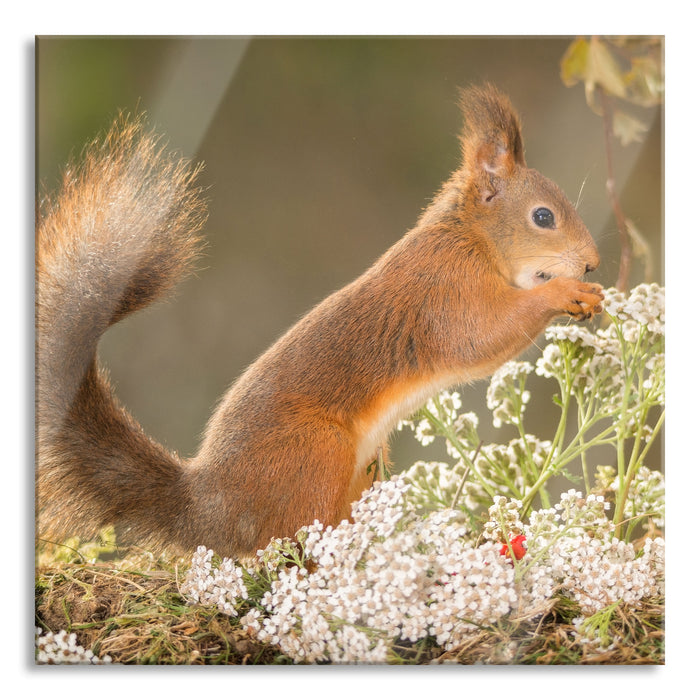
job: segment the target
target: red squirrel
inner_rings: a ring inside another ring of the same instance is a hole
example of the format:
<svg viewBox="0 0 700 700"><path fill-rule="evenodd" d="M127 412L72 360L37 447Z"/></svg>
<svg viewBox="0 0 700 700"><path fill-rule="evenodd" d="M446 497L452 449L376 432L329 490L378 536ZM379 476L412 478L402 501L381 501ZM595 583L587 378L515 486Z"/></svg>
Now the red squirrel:
<svg viewBox="0 0 700 700"><path fill-rule="evenodd" d="M198 169L166 152L140 119L118 118L104 140L91 143L79 164L67 168L58 194L43 201L36 233L37 505L40 534L55 537L92 533L108 524L118 524L143 544L190 549L202 544L225 556L243 556L265 546L272 537L290 536L316 519L330 526L350 516L350 506L371 484L373 471L368 468L396 425L441 389L485 377L529 346L553 319L564 314L581 321L601 311L602 286L580 280L600 264L596 246L574 207L556 185L525 163L520 121L508 98L489 84L460 91L464 123L461 139L462 161L411 229L361 276L317 305L244 372L225 394L206 427L200 449L192 459L183 460L150 439L115 398L97 359L98 341L108 327L171 290L199 253L207 209L196 181Z"/></svg>

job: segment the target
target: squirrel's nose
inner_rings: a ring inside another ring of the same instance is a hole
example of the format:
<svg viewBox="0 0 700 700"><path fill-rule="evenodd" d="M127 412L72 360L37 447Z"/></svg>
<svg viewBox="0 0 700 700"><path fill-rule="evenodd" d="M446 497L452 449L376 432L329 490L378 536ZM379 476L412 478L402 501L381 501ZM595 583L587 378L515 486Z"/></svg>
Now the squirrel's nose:
<svg viewBox="0 0 700 700"><path fill-rule="evenodd" d="M600 258L598 252L594 249L591 256L589 260L585 266L585 274L593 271L598 267L600 262Z"/></svg>

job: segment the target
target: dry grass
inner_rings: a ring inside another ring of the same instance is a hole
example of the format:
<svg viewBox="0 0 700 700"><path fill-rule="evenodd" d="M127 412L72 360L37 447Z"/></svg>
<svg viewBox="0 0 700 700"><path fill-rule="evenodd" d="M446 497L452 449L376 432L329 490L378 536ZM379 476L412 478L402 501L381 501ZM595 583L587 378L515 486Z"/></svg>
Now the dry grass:
<svg viewBox="0 0 700 700"><path fill-rule="evenodd" d="M179 592L178 584L189 559L156 559L144 553L96 563L87 563L74 556L64 561L43 553L37 566L35 599L37 627L56 632L61 629L76 633L78 644L100 656L109 655L113 662L125 664L287 664L292 662L273 647L259 643L237 624L237 620L219 613L214 609L188 605ZM610 618L606 633L623 641L606 652L583 648L574 640L572 620L580 613L567 599L555 599L537 620L517 620L485 628L459 648L447 652L425 639L416 644L402 643L393 649L406 664L445 663L474 664L664 664L663 601L648 602L634 610L619 605Z"/></svg>
<svg viewBox="0 0 700 700"><path fill-rule="evenodd" d="M557 599L550 610L536 622L524 621L519 624L485 630L460 648L441 657L464 664L485 663L499 664L575 665L617 665L664 664L663 602L646 603L634 611L622 606L617 608L608 631L612 638L616 637L623 641L607 651L582 648L573 635L572 615L579 613L568 600Z"/></svg>
<svg viewBox="0 0 700 700"><path fill-rule="evenodd" d="M128 664L247 664L276 663L275 651L255 642L237 625L235 620L210 609L194 607L187 604L178 590L179 568L187 562L182 560L154 561L150 556L131 556L127 559L94 563L57 562L37 566L35 589L36 626L56 632L61 629L76 633L78 644L100 656L109 655L113 662Z"/></svg>

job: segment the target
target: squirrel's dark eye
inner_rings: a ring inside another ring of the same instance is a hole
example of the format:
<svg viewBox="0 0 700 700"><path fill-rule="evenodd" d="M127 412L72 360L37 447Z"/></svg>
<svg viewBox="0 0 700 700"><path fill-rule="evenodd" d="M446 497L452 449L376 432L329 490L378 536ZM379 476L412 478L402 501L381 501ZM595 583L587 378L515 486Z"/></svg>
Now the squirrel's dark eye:
<svg viewBox="0 0 700 700"><path fill-rule="evenodd" d="M544 207L540 207L533 210L532 217L533 221L538 227L551 229L555 227L555 220L552 211Z"/></svg>

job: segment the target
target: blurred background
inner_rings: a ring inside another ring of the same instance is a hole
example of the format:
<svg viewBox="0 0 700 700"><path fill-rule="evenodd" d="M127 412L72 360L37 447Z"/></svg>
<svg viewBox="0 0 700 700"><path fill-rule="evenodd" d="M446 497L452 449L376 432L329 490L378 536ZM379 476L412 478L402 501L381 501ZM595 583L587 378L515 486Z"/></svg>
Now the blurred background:
<svg viewBox="0 0 700 700"><path fill-rule="evenodd" d="M147 113L150 125L167 136L171 148L207 165L201 179L210 199L206 257L172 300L152 307L110 330L100 345L101 360L109 369L119 397L150 435L186 458L195 452L205 423L226 387L268 346L317 302L355 278L412 226L432 195L459 164L457 87L489 80L509 94L522 118L527 162L558 183L574 203L598 244L603 264L590 278L610 287L618 277L619 249L616 225L606 193L606 160L602 120L586 104L582 86L564 87L558 65L573 37L435 38L121 38L39 37L36 44L36 172L40 189L54 190L63 164L109 124L120 110ZM659 107L631 111L648 127L641 142L614 146L615 173L624 211L650 245L654 264L650 279L663 284L663 114ZM533 397L526 413L527 430L543 439L552 437L554 385L533 376L528 382ZM507 442L516 436L513 427L494 430L485 402L486 381L463 390L463 409L478 413L484 441ZM406 432L394 436L392 458L397 471L431 455ZM634 265L630 286L644 281L641 265ZM661 468L661 449L658 445L647 466Z"/></svg>

